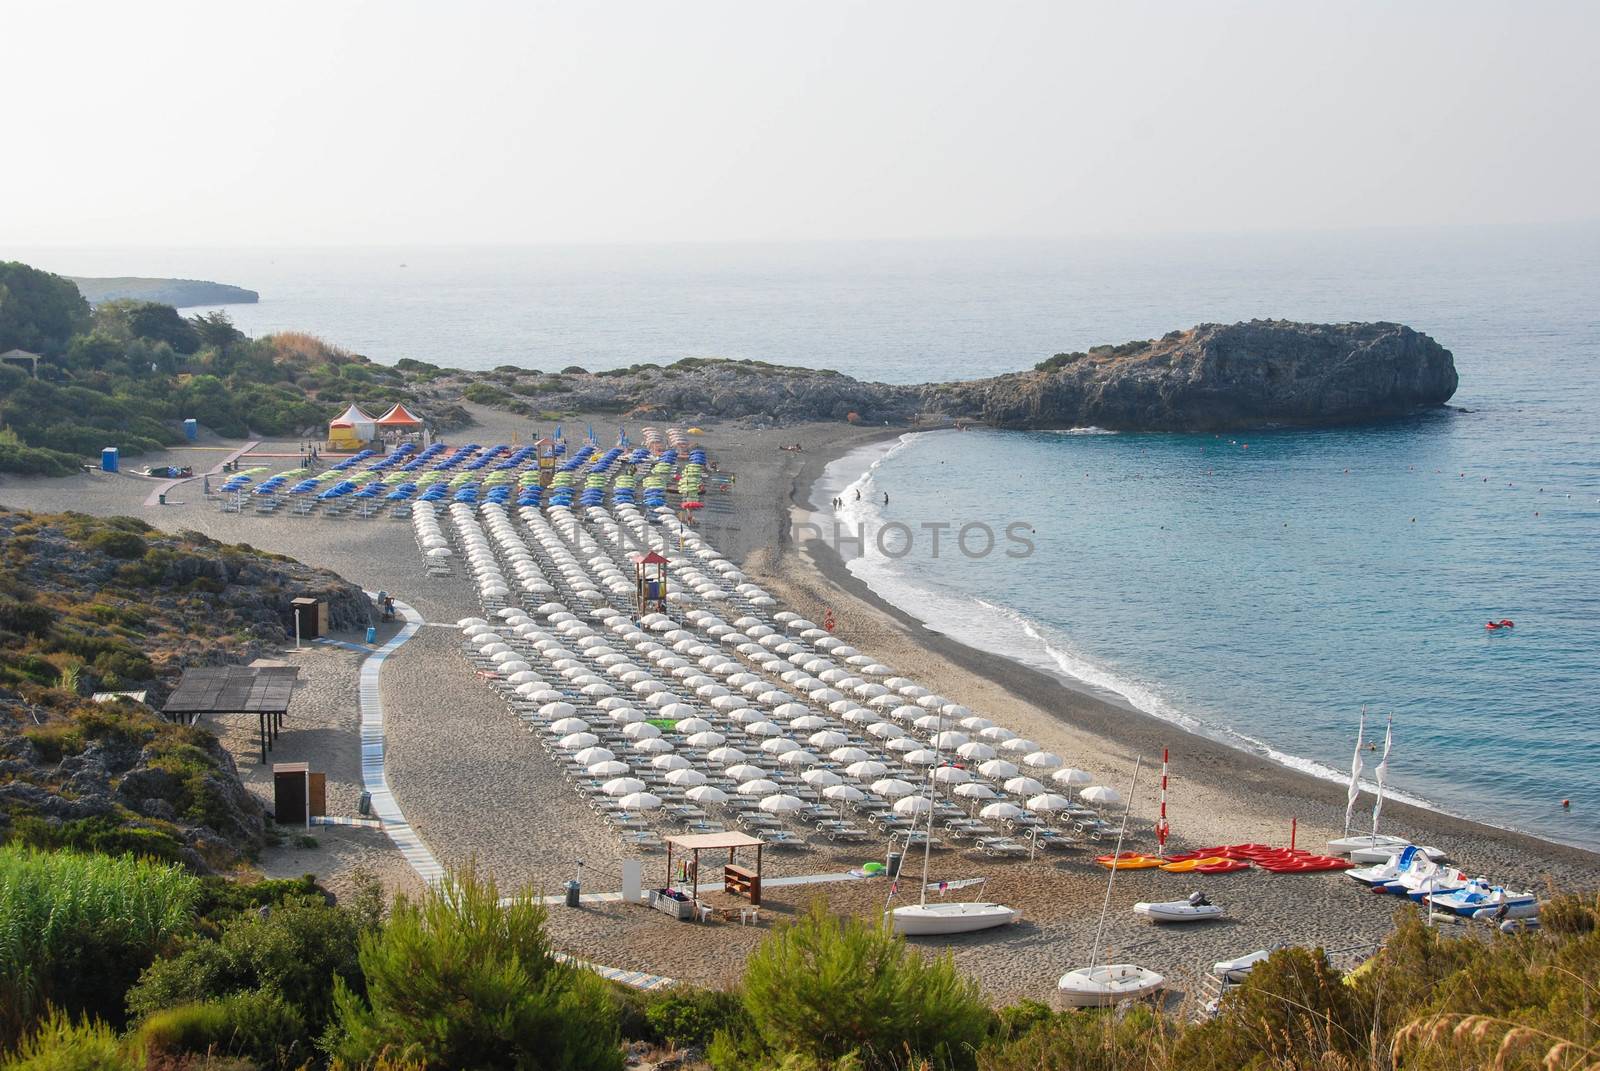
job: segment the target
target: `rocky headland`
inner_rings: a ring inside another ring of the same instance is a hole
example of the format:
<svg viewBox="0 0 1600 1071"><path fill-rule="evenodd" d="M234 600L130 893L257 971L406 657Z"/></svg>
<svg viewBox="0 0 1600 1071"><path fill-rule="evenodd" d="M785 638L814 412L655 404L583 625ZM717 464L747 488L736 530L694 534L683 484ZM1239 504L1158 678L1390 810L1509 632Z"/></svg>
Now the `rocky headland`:
<svg viewBox="0 0 1600 1071"><path fill-rule="evenodd" d="M577 367L546 373L507 366L483 374L433 370L433 387L447 395L528 415L606 412L687 420L730 419L762 424L825 420L898 425L963 420L1002 428L1041 429L1095 426L1119 430L1210 431L1259 427L1352 424L1398 418L1445 404L1459 383L1451 353L1432 338L1404 325L1389 323L1312 324L1257 320L1228 325L1204 324L1157 339L1055 355L1030 370L968 381L907 385L860 381L840 373L739 360L695 359L592 373Z"/></svg>
<svg viewBox="0 0 1600 1071"><path fill-rule="evenodd" d="M135 277L70 277L91 306L121 299L155 302L179 308L232 304L251 304L259 302L259 293L239 286L202 280Z"/></svg>

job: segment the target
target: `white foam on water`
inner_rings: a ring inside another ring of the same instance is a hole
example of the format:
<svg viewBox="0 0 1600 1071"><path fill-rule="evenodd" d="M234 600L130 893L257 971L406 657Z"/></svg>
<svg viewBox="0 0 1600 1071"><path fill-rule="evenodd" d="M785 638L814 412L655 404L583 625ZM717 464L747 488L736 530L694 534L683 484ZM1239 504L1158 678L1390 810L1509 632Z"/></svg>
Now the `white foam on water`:
<svg viewBox="0 0 1600 1071"><path fill-rule="evenodd" d="M923 623L924 628L1061 678L1073 687L1123 703L1140 712L1231 747L1259 755L1282 766L1334 784L1347 784L1348 772L1282 751L1259 739L1189 713L1164 694L1159 684L1134 678L1083 655L1067 637L1012 608L928 582L902 562L879 551L871 535L884 521L880 489L874 476L885 461L907 448L916 435L933 433L907 433L890 445L876 444L853 451L828 465L813 494L828 498L837 493L844 504L834 515L850 531L863 524L869 534L860 555L845 560L846 568L877 595ZM1422 807L1433 807L1427 799L1397 791L1391 784L1384 789L1387 799ZM1368 791L1376 791L1373 782L1362 781Z"/></svg>

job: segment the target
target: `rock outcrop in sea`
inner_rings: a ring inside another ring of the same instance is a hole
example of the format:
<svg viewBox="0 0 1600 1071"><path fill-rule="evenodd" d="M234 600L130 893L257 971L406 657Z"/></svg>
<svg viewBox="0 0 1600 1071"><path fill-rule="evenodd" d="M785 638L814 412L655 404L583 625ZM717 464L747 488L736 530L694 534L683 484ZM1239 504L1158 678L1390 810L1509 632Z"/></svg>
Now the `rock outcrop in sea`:
<svg viewBox="0 0 1600 1071"><path fill-rule="evenodd" d="M1228 325L1204 324L1155 339L1054 356L1030 370L974 380L913 385L866 382L835 372L738 360L696 359L593 373L574 368L549 374L506 367L454 382L466 399L522 413L604 412L684 420L719 419L768 424L838 420L897 425L965 420L1006 428L1043 429L1095 426L1119 430L1216 431L1257 427L1337 425L1393 419L1445 404L1458 386L1452 354L1429 336L1395 323L1314 324L1258 320Z"/></svg>

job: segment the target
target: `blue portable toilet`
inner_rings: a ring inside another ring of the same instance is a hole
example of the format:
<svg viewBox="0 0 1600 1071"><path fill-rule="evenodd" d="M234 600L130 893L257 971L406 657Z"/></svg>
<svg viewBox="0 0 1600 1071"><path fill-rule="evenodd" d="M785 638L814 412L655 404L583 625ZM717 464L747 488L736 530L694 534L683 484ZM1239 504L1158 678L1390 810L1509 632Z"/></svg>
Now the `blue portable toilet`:
<svg viewBox="0 0 1600 1071"><path fill-rule="evenodd" d="M186 439L191 442L196 441L198 436L198 426L197 419L193 418L188 418L183 421L183 429Z"/></svg>
<svg viewBox="0 0 1600 1071"><path fill-rule="evenodd" d="M102 449L101 462L102 470L109 473L115 473L119 471L119 450L115 447L107 447Z"/></svg>

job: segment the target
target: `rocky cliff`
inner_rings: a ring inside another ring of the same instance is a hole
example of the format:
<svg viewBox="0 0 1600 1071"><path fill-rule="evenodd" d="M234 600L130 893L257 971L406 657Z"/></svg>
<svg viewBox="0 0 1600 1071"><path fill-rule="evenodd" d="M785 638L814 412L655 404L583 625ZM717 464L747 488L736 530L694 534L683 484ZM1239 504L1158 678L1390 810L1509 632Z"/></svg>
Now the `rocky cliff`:
<svg viewBox="0 0 1600 1071"><path fill-rule="evenodd" d="M1454 394L1458 380L1451 353L1428 336L1396 323L1320 325L1270 320L1227 325L1205 324L1155 340L1056 356L1032 371L933 389L924 396L956 415L971 415L995 426L1015 428L1103 427L1112 429L1211 430L1276 425L1328 425L1391 419L1443 404Z"/></svg>
<svg viewBox="0 0 1600 1071"><path fill-rule="evenodd" d="M719 419L767 423L838 420L897 425L963 419L1008 428L1103 427L1122 430L1218 430L1279 425L1330 425L1390 419L1444 404L1458 386L1451 353L1425 334L1393 323L1307 324L1282 321L1252 321L1229 325L1205 324L1161 338L1054 356L1029 371L953 383L902 385L865 382L834 372L772 365L756 361L697 359L594 373L574 368L550 374L507 367L481 374L449 373L433 384L476 402L531 415L608 412L692 421Z"/></svg>

